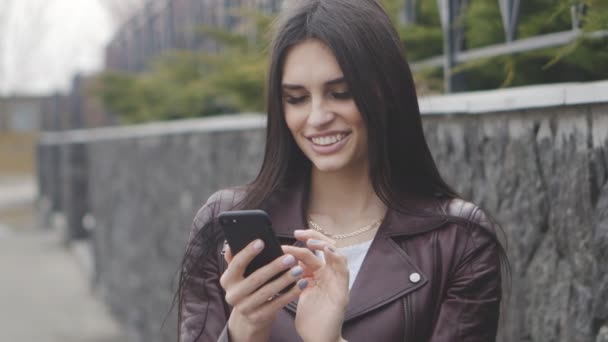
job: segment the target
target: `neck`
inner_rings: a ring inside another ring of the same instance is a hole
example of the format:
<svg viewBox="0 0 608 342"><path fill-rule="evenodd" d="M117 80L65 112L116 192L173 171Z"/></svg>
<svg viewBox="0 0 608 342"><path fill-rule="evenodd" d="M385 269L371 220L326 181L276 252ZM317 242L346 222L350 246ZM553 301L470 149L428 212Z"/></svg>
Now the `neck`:
<svg viewBox="0 0 608 342"><path fill-rule="evenodd" d="M383 217L386 210L385 205L376 194L372 185L367 167L359 167L337 172L322 172L313 167L311 171L311 178L308 214L312 217L318 217L334 222L336 226L350 226L354 223L371 222Z"/></svg>

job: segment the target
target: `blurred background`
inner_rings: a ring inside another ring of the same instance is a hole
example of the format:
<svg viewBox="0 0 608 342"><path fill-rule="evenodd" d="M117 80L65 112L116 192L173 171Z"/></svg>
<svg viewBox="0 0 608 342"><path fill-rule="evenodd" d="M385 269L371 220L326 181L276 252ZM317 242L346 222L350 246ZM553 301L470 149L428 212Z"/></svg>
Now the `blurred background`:
<svg viewBox="0 0 608 342"><path fill-rule="evenodd" d="M175 341L175 310L171 311L176 274L194 213L214 190L252 180L259 166L264 142L264 89L270 25L278 12L293 0L0 0L0 280L0 341ZM501 341L608 341L608 148L608 0L381 0L399 31L416 81L427 137L440 168L464 196L484 206L504 224L513 271L513 288L508 298L500 335Z"/></svg>

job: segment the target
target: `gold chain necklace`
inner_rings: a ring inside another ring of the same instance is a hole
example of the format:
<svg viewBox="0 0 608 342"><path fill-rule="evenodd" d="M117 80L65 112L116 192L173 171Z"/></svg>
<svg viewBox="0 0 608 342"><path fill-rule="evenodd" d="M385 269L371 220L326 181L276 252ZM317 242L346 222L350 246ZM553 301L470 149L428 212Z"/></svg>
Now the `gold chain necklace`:
<svg viewBox="0 0 608 342"><path fill-rule="evenodd" d="M353 232L342 234L333 234L329 233L324 230L316 223L309 217L308 220L309 225L315 230L326 236L327 236L333 239L343 239L358 235L377 227L382 223L382 219L376 221Z"/></svg>

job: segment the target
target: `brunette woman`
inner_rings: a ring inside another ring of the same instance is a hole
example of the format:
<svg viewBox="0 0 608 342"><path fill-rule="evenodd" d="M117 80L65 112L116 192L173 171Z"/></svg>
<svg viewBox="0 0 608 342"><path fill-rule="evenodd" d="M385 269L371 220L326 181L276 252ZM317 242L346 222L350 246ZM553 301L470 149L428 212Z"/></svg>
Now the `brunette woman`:
<svg viewBox="0 0 608 342"><path fill-rule="evenodd" d="M267 138L263 164L255 181L239 189L222 190L213 195L197 214L183 266L179 294L179 325L181 341L308 341L312 342L359 341L493 341L496 335L501 295L501 260L503 253L492 225L478 207L461 199L441 178L425 140L413 81L398 35L381 6L375 0L301 0L283 13L275 28L267 87ZM263 209L269 214L287 255L243 278L245 267L265 246L258 240L234 256L225 245L216 218L218 213L227 209ZM287 273L265 285L270 278L287 269ZM294 284L288 292L277 295L288 284Z"/></svg>

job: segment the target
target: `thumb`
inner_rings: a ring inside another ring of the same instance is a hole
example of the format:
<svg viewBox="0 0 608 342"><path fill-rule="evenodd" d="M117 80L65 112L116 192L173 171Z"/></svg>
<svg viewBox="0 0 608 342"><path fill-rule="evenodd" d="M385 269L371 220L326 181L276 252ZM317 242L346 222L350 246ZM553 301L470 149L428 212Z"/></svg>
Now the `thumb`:
<svg viewBox="0 0 608 342"><path fill-rule="evenodd" d="M233 256L231 252L230 247L226 241L225 240L224 245L222 251L222 253L226 262L229 263L232 261Z"/></svg>

